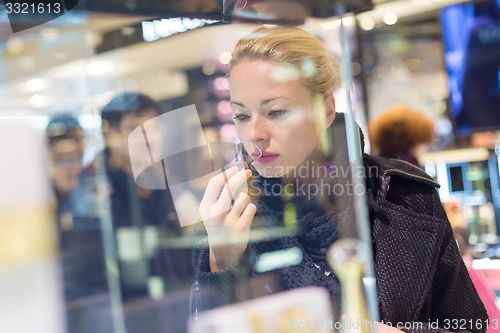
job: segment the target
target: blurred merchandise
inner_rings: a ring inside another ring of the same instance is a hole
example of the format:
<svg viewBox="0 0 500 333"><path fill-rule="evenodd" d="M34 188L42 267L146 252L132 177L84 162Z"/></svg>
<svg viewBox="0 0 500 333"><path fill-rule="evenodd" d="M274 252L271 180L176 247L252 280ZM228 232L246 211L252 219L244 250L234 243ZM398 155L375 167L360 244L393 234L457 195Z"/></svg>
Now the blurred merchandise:
<svg viewBox="0 0 500 333"><path fill-rule="evenodd" d="M0 322L0 332L11 332L26 333L30 332L51 333L64 333L64 316L63 297L60 287L62 282L60 269L57 259L57 236L48 179L48 170L42 167L47 157L43 132L30 126L28 121L20 119L0 120L0 132L2 136L0 147L3 161L0 171L0 246L0 311L2 318ZM16 110L20 115L23 110Z"/></svg>
<svg viewBox="0 0 500 333"><path fill-rule="evenodd" d="M331 317L332 310L330 305L329 294L326 289L318 287L307 287L283 292L236 304L202 312L196 319L189 322L189 333L199 333L203 332L220 333L232 332L245 333L257 332L280 333L306 330L308 332L332 332L340 324Z"/></svg>
<svg viewBox="0 0 500 333"><path fill-rule="evenodd" d="M492 247L499 241L500 221L500 209L499 156L495 151L482 148L470 148L428 153L421 158L425 163L425 170L440 183L439 194L447 209L448 217L454 228L465 228L471 234L465 242L474 247L470 251L474 257L482 257L487 249Z"/></svg>

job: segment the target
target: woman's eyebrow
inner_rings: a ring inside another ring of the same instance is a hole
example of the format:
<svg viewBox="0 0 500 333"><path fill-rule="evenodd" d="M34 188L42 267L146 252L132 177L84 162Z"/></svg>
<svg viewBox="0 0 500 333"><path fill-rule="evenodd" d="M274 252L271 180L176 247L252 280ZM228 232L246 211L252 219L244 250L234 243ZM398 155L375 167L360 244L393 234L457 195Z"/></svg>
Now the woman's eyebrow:
<svg viewBox="0 0 500 333"><path fill-rule="evenodd" d="M274 97L276 98L272 98L261 101L260 104L262 106L266 105L276 100L282 99L286 100L290 100L290 98L284 97ZM234 101L231 101L230 104L232 105L236 105L243 108L247 107L243 104L244 103Z"/></svg>
<svg viewBox="0 0 500 333"><path fill-rule="evenodd" d="M290 98L284 97L274 97L276 98L267 99L262 101L260 104L263 105L269 104L269 103L274 101L277 100L281 99L290 100Z"/></svg>
<svg viewBox="0 0 500 333"><path fill-rule="evenodd" d="M230 105L236 105L240 107L245 108L245 105L244 104L239 102L232 101L231 100Z"/></svg>

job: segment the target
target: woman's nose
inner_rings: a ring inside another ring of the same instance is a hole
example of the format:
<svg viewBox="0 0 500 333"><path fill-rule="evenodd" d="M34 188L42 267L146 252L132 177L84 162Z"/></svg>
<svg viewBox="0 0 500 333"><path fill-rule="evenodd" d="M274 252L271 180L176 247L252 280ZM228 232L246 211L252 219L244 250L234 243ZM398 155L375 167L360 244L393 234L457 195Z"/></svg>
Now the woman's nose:
<svg viewBox="0 0 500 333"><path fill-rule="evenodd" d="M268 133L267 127L265 123L265 119L259 115L256 115L251 121L251 125L249 135L249 141L254 142L266 141L269 140L269 131Z"/></svg>

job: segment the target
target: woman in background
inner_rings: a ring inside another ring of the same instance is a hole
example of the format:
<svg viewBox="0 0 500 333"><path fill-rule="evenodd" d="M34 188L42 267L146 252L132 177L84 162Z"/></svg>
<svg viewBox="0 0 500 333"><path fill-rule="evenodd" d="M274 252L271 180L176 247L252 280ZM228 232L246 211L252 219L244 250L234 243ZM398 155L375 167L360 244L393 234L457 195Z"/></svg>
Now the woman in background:
<svg viewBox="0 0 500 333"><path fill-rule="evenodd" d="M401 159L420 167L419 159L421 155L427 151L434 140L435 134L433 121L428 117L422 113L411 109L405 105L396 105L385 111L377 118L369 123L369 134L371 143L378 156L388 158Z"/></svg>

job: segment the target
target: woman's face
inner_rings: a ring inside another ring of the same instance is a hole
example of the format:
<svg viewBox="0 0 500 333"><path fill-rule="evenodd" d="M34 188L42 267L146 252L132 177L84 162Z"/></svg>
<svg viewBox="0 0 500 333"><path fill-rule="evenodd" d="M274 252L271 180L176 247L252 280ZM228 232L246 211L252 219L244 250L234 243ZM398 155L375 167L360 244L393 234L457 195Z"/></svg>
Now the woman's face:
<svg viewBox="0 0 500 333"><path fill-rule="evenodd" d="M318 139L313 108L313 96L309 88L303 85L299 77L290 72L289 68L260 60L244 60L233 67L229 78L231 103L234 114L236 129L241 142L253 142L262 150L263 155L252 164L263 177L278 177L291 173L292 168L300 166L314 150L318 143Z"/></svg>

